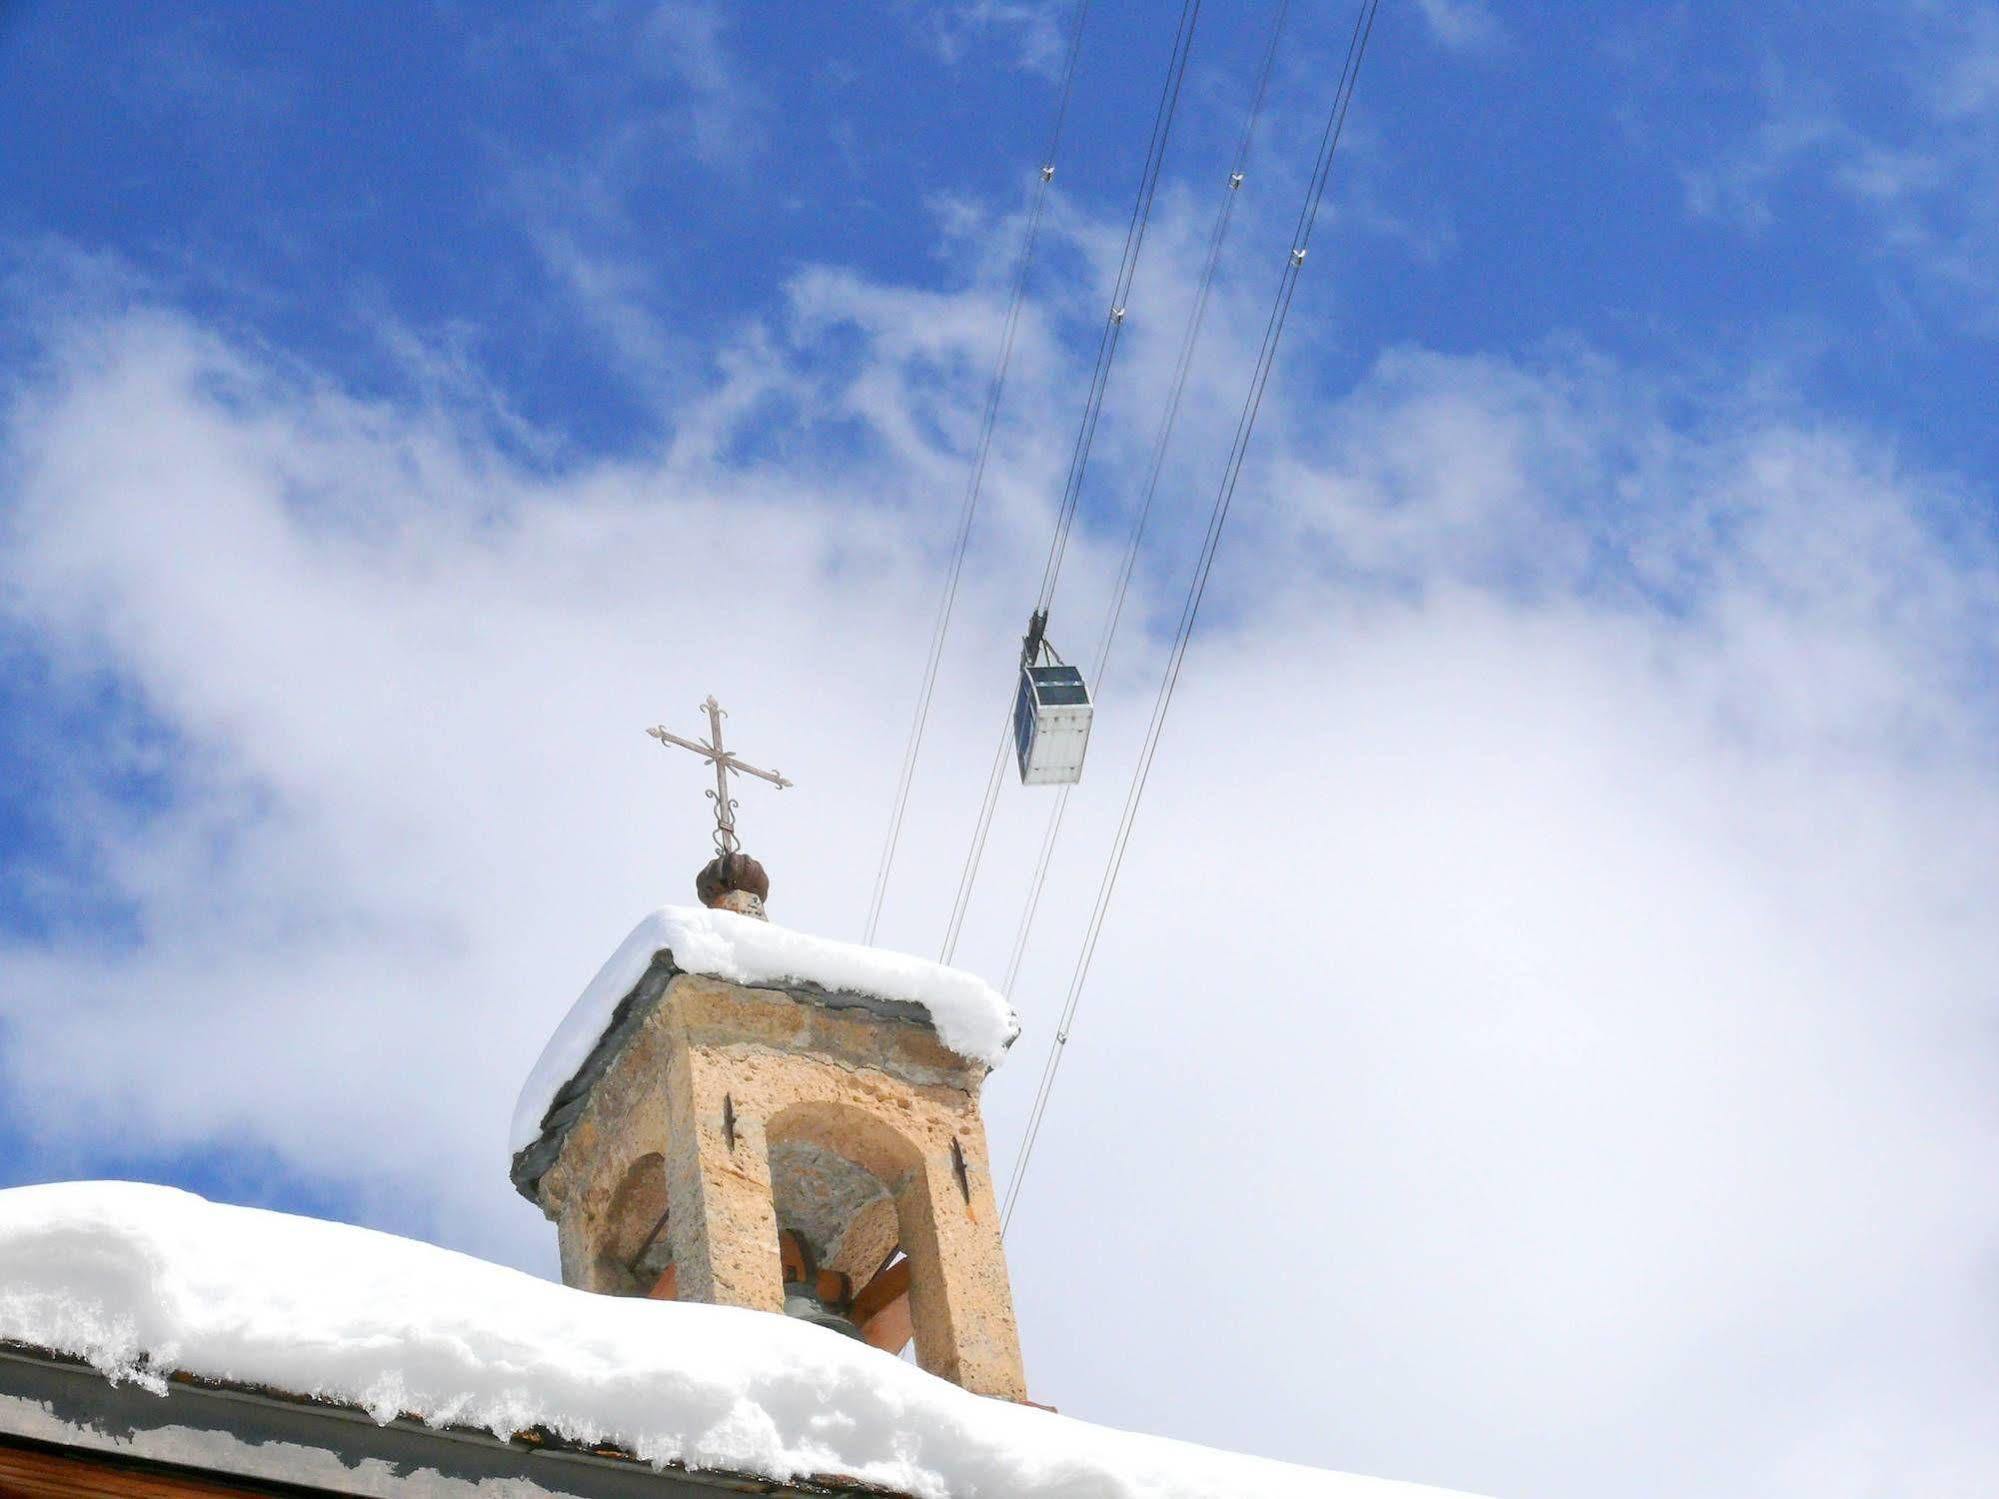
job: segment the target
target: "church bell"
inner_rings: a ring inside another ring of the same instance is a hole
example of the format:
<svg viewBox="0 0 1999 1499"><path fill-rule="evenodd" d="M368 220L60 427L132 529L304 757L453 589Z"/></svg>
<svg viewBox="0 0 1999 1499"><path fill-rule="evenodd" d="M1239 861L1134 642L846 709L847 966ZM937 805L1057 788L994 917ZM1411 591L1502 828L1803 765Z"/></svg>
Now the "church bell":
<svg viewBox="0 0 1999 1499"><path fill-rule="evenodd" d="M817 1258L804 1236L789 1229L780 1232L780 1256L784 1279L782 1308L785 1315L864 1341L863 1332L846 1313L851 1300L851 1287L845 1276L818 1269Z"/></svg>
<svg viewBox="0 0 1999 1499"><path fill-rule="evenodd" d="M785 1315L861 1340L863 1336L859 1328L839 1310L819 1298L812 1287L801 1283L787 1283L784 1288L783 1310Z"/></svg>

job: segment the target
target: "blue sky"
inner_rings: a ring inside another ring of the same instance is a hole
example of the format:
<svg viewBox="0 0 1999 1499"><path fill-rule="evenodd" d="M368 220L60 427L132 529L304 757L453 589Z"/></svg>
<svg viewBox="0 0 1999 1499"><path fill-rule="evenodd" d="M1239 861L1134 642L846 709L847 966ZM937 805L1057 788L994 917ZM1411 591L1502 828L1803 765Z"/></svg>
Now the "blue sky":
<svg viewBox="0 0 1999 1499"><path fill-rule="evenodd" d="M789 7L783 24L606 6L590 22L471 5L344 13L297 6L244 19L229 9L100 6L72 16L30 4L9 7L9 238L108 251L191 307L313 354L367 388L409 378L383 339L406 330L476 361L522 414L589 452L657 442L660 386L773 300L801 266L832 261L876 276L963 285L975 252L939 228L940 204L1005 205L1022 197L1046 126L1063 19L1033 6L893 7L865 26L843 7ZM1540 7L1507 19L1457 4L1388 12L1346 170L1317 311L1341 322L1312 372L1338 387L1383 346L1509 350L1580 333L1606 352L1639 359L1777 360L1829 409L1904 432L1924 461L1983 469L1998 461L1980 401L1991 352L1989 129L1976 114L1989 21L1960 6L1760 6L1753 15L1683 6ZM1108 211L1127 200L1171 17L1155 5L1107 1L1091 27L1060 182L1083 203ZM1190 185L1222 160L1266 18L1237 7L1209 16L1172 167ZM1337 15L1309 6L1293 30L1270 134L1294 149L1314 124L1313 96L1345 32ZM607 325L620 306L643 328ZM1954 95L1938 69L1966 74Z"/></svg>
<svg viewBox="0 0 1999 1499"><path fill-rule="evenodd" d="M1209 604L1010 1250L1036 1390L1078 1414L1300 1460L1506 1495L1941 1495L1992 1491L1994 960L1988 893L1999 874L1999 433L1999 8L1989 3L1539 6L1386 0ZM549 1272L553 1233L506 1190L502 1140L515 1089L562 1009L645 909L682 898L707 846L697 785L638 732L720 694L744 743L800 783L743 809L780 921L857 938L1060 60L1067 5L1021 0L754 7L670 0L638 6L0 7L0 1181L117 1174L389 1227ZM1060 484L1177 6L1097 0L884 941L924 953L936 945ZM1297 0L1179 435L1018 1004L1024 1050L988 1089L996 1159L1010 1159L1172 626L1352 12ZM1072 657L1096 632L1270 9L1207 1L1055 620ZM1002 970L1045 802L1009 787L960 958ZM1195 1283L1240 1287L1164 1318L1123 1244L1155 1245Z"/></svg>

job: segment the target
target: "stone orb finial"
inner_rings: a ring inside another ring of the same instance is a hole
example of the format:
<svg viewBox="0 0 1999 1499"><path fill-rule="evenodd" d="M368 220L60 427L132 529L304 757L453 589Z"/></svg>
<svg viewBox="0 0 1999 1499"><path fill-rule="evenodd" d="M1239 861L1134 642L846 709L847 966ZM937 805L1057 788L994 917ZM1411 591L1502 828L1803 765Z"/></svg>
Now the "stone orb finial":
<svg viewBox="0 0 1999 1499"><path fill-rule="evenodd" d="M724 853L709 862L697 875L695 885L697 895L703 905L766 920L764 902L769 892L769 877L760 862L742 853Z"/></svg>

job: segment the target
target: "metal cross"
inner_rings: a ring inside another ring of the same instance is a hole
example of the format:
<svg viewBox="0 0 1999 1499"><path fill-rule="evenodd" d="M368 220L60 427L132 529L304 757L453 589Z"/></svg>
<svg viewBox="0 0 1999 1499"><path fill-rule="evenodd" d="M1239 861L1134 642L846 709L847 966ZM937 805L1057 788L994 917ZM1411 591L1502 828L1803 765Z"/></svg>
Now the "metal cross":
<svg viewBox="0 0 1999 1499"><path fill-rule="evenodd" d="M716 829L715 842L718 853L725 855L739 851L740 846L735 833L734 813L737 803L729 794L728 775L733 772L755 776L783 789L794 784L775 771L768 771L749 765L724 749L721 720L727 716L711 693L703 704L711 725L711 737L709 742L690 740L671 733L661 726L648 729L647 733L665 744L675 745L697 753L715 766L716 788L704 793L715 802Z"/></svg>

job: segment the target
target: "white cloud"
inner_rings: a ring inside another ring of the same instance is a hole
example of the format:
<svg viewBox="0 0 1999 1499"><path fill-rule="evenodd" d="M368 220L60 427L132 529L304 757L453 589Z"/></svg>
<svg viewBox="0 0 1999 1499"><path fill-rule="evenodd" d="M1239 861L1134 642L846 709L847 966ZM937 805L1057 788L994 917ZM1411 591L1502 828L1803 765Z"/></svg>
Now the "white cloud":
<svg viewBox="0 0 1999 1499"><path fill-rule="evenodd" d="M1417 9L1433 35L1443 46L1454 51L1477 52L1488 51L1504 42L1504 30L1484 0L1417 0Z"/></svg>
<svg viewBox="0 0 1999 1499"><path fill-rule="evenodd" d="M1272 403L1010 1246L1037 1392L1076 1414L1333 1465L1540 1499L1968 1493L1999 1478L1999 1451L1977 1406L1993 1372L1991 1147L1999 728L1988 705L1999 631L1992 549L1952 526L1955 486L1771 400L1716 399L1573 352L1529 362L1395 353L1344 399L1312 400L1295 347ZM80 312L50 336L51 373L23 387L6 427L2 601L70 682L119 681L129 708L72 753L88 782L150 725L172 733L164 808L86 796L67 812L132 930L0 947L4 1058L24 1127L67 1141L266 1144L299 1170L365 1187L385 1221L546 1269L552 1237L505 1185L507 1109L550 1025L641 910L685 895L708 846L696 777L641 734L718 692L745 747L783 766L797 790L743 798L746 841L774 870L777 919L838 936L858 931L997 309L991 286L947 297L822 269L718 360L722 382L682 406L658 457L556 471L521 469L458 411L366 403L164 312ZM1039 321L1029 325L884 936L926 952L939 934L1066 449L1071 358ZM997 1156L1009 1159L1159 661L1156 637L1112 668L1091 765L1018 1001L1029 1031L989 1093ZM1044 802L1010 792L962 958L998 970ZM1213 424L1235 383L1219 374L1198 397L1158 540L1181 557L1218 463ZM1068 564L1060 622L1087 636L1106 572L1100 522ZM1169 329L1132 335L1127 383L1151 389ZM1131 618L1170 614L1179 580L1153 569ZM1102 494L1136 461L1107 427Z"/></svg>

